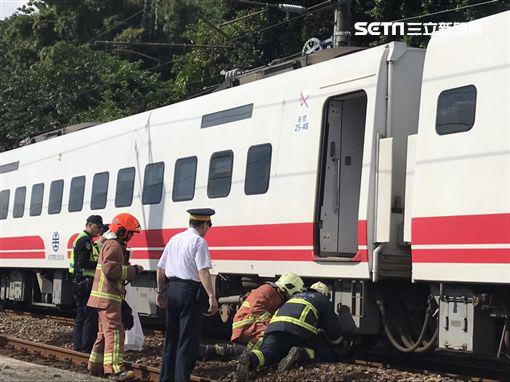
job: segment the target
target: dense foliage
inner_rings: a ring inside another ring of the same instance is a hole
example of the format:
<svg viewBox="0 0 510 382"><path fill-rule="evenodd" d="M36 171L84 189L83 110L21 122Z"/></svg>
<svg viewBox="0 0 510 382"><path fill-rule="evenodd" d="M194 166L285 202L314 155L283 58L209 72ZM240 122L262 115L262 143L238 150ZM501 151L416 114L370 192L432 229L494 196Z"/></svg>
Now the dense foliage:
<svg viewBox="0 0 510 382"><path fill-rule="evenodd" d="M333 7L323 0L298 0L281 2L303 5L308 8L316 6L317 11L304 16L288 15L275 8L255 5L233 0L33 0L11 17L0 23L0 150L12 149L25 137L75 123L90 121L107 121L178 101L223 81L220 71L235 68L253 68L300 51L305 41L311 37L325 39L331 36L333 27ZM467 0L412 1L392 0L352 0L352 25L357 21L390 21L473 4ZM501 11L505 8L504 1L428 17L425 21L465 21ZM358 38L352 45L367 46L385 42L388 38ZM427 39L422 36L403 39L412 45L425 46ZM209 45L213 47L183 47L175 44ZM125 43L115 45L99 43L104 40ZM161 43L156 46L136 43Z"/></svg>

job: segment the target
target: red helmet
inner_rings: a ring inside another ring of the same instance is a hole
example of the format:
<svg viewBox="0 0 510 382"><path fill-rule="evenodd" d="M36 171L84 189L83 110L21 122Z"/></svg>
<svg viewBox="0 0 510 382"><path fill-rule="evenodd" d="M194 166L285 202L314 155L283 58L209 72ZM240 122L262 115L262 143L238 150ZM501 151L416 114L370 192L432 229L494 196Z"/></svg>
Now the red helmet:
<svg viewBox="0 0 510 382"><path fill-rule="evenodd" d="M113 218L112 222L109 226L109 230L117 235L118 238L125 238L129 232L135 233L139 233L141 230L139 221L132 215L128 213L120 213Z"/></svg>

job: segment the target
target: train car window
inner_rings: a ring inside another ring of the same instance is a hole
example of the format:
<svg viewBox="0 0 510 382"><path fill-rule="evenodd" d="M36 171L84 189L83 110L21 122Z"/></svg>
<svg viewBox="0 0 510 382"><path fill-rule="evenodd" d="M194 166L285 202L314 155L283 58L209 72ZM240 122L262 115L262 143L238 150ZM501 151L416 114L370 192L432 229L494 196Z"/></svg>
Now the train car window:
<svg viewBox="0 0 510 382"><path fill-rule="evenodd" d="M31 197L30 210L29 212L30 216L37 216L41 215L42 211L43 200L44 190L44 183L38 183L40 184L35 184L32 186Z"/></svg>
<svg viewBox="0 0 510 382"><path fill-rule="evenodd" d="M51 183L50 187L50 191L48 207L48 214L59 214L61 210L64 182L63 180L56 180Z"/></svg>
<svg viewBox="0 0 510 382"><path fill-rule="evenodd" d="M8 172L17 171L19 168L19 161L15 161L17 162L12 162L7 164L1 165L0 166L0 174L6 173Z"/></svg>
<svg viewBox="0 0 510 382"><path fill-rule="evenodd" d="M223 124L241 120L248 119L252 117L253 108L253 104L249 104L241 106L208 114L202 116L201 128L206 128Z"/></svg>
<svg viewBox="0 0 510 382"><path fill-rule="evenodd" d="M85 176L80 176L72 178L71 182L69 199L68 210L70 212L74 212L81 211L83 207L84 194L85 188L85 180L86 182Z"/></svg>
<svg viewBox="0 0 510 382"><path fill-rule="evenodd" d="M225 151L213 153L210 160L208 185L207 188L208 197L213 198L226 197L230 193L232 176L233 160L233 153L230 149L229 151Z"/></svg>
<svg viewBox="0 0 510 382"><path fill-rule="evenodd" d="M449 134L469 131L474 126L476 105L477 91L476 87L471 85L445 90L441 92L438 98L436 120L436 132L440 135L445 135Z"/></svg>
<svg viewBox="0 0 510 382"><path fill-rule="evenodd" d="M148 164L145 168L144 180L142 196L142 204L157 204L161 201L163 188L164 170L164 162L158 162L156 163Z"/></svg>
<svg viewBox="0 0 510 382"><path fill-rule="evenodd" d="M6 189L8 190L2 190L0 193L0 219L2 220L7 218L8 212L9 203L10 195L10 190Z"/></svg>
<svg viewBox="0 0 510 382"><path fill-rule="evenodd" d="M24 213L25 206L26 192L26 187L22 186L24 187L20 187L16 188L15 193L13 211L13 218L18 218L23 217Z"/></svg>
<svg viewBox="0 0 510 382"><path fill-rule="evenodd" d="M128 168L124 168L119 170L117 176L117 180L115 202L115 207L124 207L131 206L133 197L133 193L135 176L135 167L130 167Z"/></svg>
<svg viewBox="0 0 510 382"><path fill-rule="evenodd" d="M100 173L96 173L93 178L92 190L91 201L91 209L95 210L97 209L101 209L105 208L107 201L107 197L109 177L109 172L102 172Z"/></svg>
<svg viewBox="0 0 510 382"><path fill-rule="evenodd" d="M175 166L173 185L172 196L172 201L181 201L192 200L194 196L197 165L197 156L192 157L181 158L176 161Z"/></svg>
<svg viewBox="0 0 510 382"><path fill-rule="evenodd" d="M271 144L261 144L249 148L248 152L245 183L245 195L263 194L267 192L269 185L272 149Z"/></svg>

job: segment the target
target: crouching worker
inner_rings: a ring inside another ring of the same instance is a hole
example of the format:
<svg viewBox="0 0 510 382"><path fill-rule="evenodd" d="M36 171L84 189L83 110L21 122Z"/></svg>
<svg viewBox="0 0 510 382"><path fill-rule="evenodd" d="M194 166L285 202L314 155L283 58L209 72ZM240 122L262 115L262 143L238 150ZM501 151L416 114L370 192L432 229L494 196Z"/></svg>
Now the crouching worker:
<svg viewBox="0 0 510 382"><path fill-rule="evenodd" d="M92 375L107 374L109 379L120 381L132 379L135 374L131 371L125 371L123 363L123 350L125 335L121 311L122 302L125 296L124 282L133 280L144 268L138 265L132 266L128 265L128 252L126 251L127 243L132 237L134 233L140 233L140 224L135 217L127 213L122 213L117 215L109 226L109 231L104 234L106 240L102 247L95 273L92 291L87 305L98 309L99 321L99 330L89 359L88 368Z"/></svg>
<svg viewBox="0 0 510 382"><path fill-rule="evenodd" d="M304 283L300 277L293 273L285 273L275 282L267 282L250 292L235 315L233 320L231 340L234 344L205 345L201 345L199 354L199 358L203 360L216 359L222 359L227 360L237 358L245 349L250 350L258 349L262 342L262 338L267 327L276 310L282 306L282 304L295 294L302 291Z"/></svg>
<svg viewBox="0 0 510 382"><path fill-rule="evenodd" d="M311 286L310 291L298 293L285 303L274 315L267 328L260 348L243 354L240 359L236 373L237 381L248 381L248 372L257 368L279 362L278 371L283 372L293 367L316 359L324 361L333 360L334 356L329 346L340 344L342 340L342 332L338 318L329 299L329 289L323 282L317 282Z"/></svg>

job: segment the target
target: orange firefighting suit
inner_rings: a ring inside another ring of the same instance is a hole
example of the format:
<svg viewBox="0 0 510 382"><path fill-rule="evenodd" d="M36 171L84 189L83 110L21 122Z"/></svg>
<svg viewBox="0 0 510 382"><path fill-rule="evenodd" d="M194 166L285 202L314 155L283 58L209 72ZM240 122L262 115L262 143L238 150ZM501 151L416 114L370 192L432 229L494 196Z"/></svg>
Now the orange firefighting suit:
<svg viewBox="0 0 510 382"><path fill-rule="evenodd" d="M124 248L117 240L109 239L104 244L100 254L97 267L95 272L92 290L88 303L89 307L98 308L99 326L98 334L89 359L88 369L94 373L116 374L124 371L123 358L122 359L125 334L121 316L121 307L125 294L124 282L134 280L136 276L136 266L128 266Z"/></svg>
<svg viewBox="0 0 510 382"><path fill-rule="evenodd" d="M266 283L250 292L250 293L235 315L233 320L231 341L246 345L248 349L255 349L261 344L263 335L275 311L284 303L286 299L284 295L274 283Z"/></svg>

